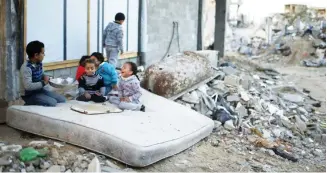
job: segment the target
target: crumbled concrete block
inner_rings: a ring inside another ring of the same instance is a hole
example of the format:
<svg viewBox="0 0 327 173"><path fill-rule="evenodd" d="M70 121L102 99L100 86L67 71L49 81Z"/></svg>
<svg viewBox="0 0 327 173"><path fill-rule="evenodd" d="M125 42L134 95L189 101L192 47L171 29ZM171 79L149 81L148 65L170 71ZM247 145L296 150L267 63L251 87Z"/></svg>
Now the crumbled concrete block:
<svg viewBox="0 0 327 173"><path fill-rule="evenodd" d="M227 101L230 102L236 102L240 101L240 97L236 94L232 95L227 96Z"/></svg>
<svg viewBox="0 0 327 173"><path fill-rule="evenodd" d="M233 120L229 120L225 122L224 127L224 128L228 130L232 130L236 128L235 127L233 123Z"/></svg>
<svg viewBox="0 0 327 173"><path fill-rule="evenodd" d="M276 83L273 81L267 80L264 82L270 85L274 85Z"/></svg>
<svg viewBox="0 0 327 173"><path fill-rule="evenodd" d="M200 100L198 95L196 91L193 91L193 92L185 94L184 96L183 94L182 100L189 103L198 104Z"/></svg>
<svg viewBox="0 0 327 173"><path fill-rule="evenodd" d="M242 100L246 101L246 102L250 100L250 98L248 94L244 91L241 91L240 93Z"/></svg>
<svg viewBox="0 0 327 173"><path fill-rule="evenodd" d="M237 76L233 75L229 75L225 77L224 81L226 85L237 86L239 86L241 82L241 79Z"/></svg>
<svg viewBox="0 0 327 173"><path fill-rule="evenodd" d="M247 109L240 103L238 103L235 110L240 116L244 117L248 115L247 113Z"/></svg>
<svg viewBox="0 0 327 173"><path fill-rule="evenodd" d="M282 95L282 98L285 100L295 103L302 103L304 100L305 99L301 96L297 94L294 94L286 93Z"/></svg>
<svg viewBox="0 0 327 173"><path fill-rule="evenodd" d="M227 67L223 67L222 70L226 75L233 75L237 73L237 70L235 68L228 66Z"/></svg>

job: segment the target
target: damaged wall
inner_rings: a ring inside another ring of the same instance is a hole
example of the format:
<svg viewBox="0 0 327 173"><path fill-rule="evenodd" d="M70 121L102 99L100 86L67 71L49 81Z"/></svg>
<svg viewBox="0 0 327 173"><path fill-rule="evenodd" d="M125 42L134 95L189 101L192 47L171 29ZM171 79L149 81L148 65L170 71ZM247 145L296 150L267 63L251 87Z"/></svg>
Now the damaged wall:
<svg viewBox="0 0 327 173"><path fill-rule="evenodd" d="M20 28L22 12L20 7L22 7L21 0L1 0L0 3L0 123L4 122L5 118L5 114L6 108L12 104L11 100L12 101L16 100L19 96L19 83L18 85L19 77L16 62L19 57L19 53L21 49L20 44L20 34L21 28Z"/></svg>
<svg viewBox="0 0 327 173"><path fill-rule="evenodd" d="M175 33L174 38L172 41L170 51L167 53L171 55L179 52L179 47L177 42L179 34L179 39L180 51L191 50L197 50L198 19L198 14L199 4L198 0L180 0L172 2L165 0L147 0L147 25L148 23L147 32L148 36L147 45L147 51L145 61L147 66L159 61L165 54L167 52L172 35L173 29L173 23L174 21L178 22L178 33L177 30L177 26L175 29Z"/></svg>
<svg viewBox="0 0 327 173"><path fill-rule="evenodd" d="M18 70L16 64L17 59L19 58L20 44L20 29L21 31L20 24L21 20L20 7L20 0L1 0L0 5L0 100L13 101L19 97L18 76Z"/></svg>

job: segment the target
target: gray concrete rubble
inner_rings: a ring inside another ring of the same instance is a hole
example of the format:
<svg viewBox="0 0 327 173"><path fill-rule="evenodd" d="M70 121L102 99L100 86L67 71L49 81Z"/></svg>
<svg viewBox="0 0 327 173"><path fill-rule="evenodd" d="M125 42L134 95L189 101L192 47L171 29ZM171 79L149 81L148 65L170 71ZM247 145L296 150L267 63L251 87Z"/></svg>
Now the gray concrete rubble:
<svg viewBox="0 0 327 173"><path fill-rule="evenodd" d="M268 16L259 24L255 24L254 26L245 28L230 24L229 32L226 33L226 50L225 55L234 55L236 54L241 55L250 59L259 59L271 63L292 64L302 65L308 67L322 67L326 66L326 16L315 15L319 13L316 9L306 8L306 10L302 10L295 13L279 13Z"/></svg>
<svg viewBox="0 0 327 173"><path fill-rule="evenodd" d="M301 152L312 153L311 159L315 155L319 155L320 151L325 152L324 143L321 139L325 137L325 124L321 120L317 119L318 113L313 110L314 105L319 106L315 100L310 97L309 90L302 91L295 86L286 85L281 74L273 69L258 68L253 72L247 72L241 67L230 64L229 68L223 67L217 69L224 74L224 78L217 78L184 95L175 101L186 106L191 102L190 108L195 110L215 121L215 127L214 132L218 132L218 134L225 134L227 133L250 136L254 137L256 142L255 146L260 148L265 148L266 153L272 157L277 157L290 160L295 162L305 158ZM303 138L308 143L316 143L317 150L297 144L304 143ZM212 146L219 146L218 142L212 141ZM186 99L196 95L200 98L198 98Z"/></svg>
<svg viewBox="0 0 327 173"><path fill-rule="evenodd" d="M0 142L1 149L0 152L0 169L4 172L134 172L131 168L126 169L114 161L109 160L104 156L89 152L83 149L81 149L78 151L65 150L65 145L56 142L52 142L50 141L34 141L26 146L16 145L11 145L4 143ZM46 157L38 157L30 161L26 161L24 162L19 159L20 154L20 150L26 147L30 147L34 148L39 151L45 149L46 153Z"/></svg>

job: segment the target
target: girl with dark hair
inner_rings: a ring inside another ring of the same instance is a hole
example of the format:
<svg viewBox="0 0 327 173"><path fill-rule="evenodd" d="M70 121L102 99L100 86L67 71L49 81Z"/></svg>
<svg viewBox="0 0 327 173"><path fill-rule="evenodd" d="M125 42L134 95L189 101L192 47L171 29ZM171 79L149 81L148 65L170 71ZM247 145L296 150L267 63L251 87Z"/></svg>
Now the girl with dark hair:
<svg viewBox="0 0 327 173"><path fill-rule="evenodd" d="M102 76L104 81L104 86L105 84L106 90L105 95L107 95L112 89L117 90L117 86L118 78L117 73L114 67L110 64L106 62L104 62L104 57L101 53L97 52L93 52L95 53L92 53L91 58L92 59L95 61L97 69L96 73Z"/></svg>
<svg viewBox="0 0 327 173"><path fill-rule="evenodd" d="M80 78L85 72L85 61L91 57L89 56L82 56L79 62L79 66L78 66L76 74L76 78L74 78L78 81Z"/></svg>
<svg viewBox="0 0 327 173"><path fill-rule="evenodd" d="M139 79L137 75L137 67L135 63L131 62L126 62L122 67L120 80L118 84L118 95L111 95L109 98L110 103L117 105L120 109L126 110L141 111L145 112L145 106L141 104L140 99L141 95L141 90L140 83Z"/></svg>

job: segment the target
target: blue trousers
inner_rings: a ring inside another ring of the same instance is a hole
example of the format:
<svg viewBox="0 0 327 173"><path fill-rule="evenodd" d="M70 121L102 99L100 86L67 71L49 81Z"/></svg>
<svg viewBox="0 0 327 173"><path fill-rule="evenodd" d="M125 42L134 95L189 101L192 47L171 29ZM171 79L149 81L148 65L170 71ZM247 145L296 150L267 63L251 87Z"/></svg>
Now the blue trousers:
<svg viewBox="0 0 327 173"><path fill-rule="evenodd" d="M31 93L33 94L26 96L22 96L23 101L24 99L25 105L36 105L43 106L54 107L58 104L56 103L62 103L66 102L66 98L65 97L54 92L53 92L43 89Z"/></svg>

